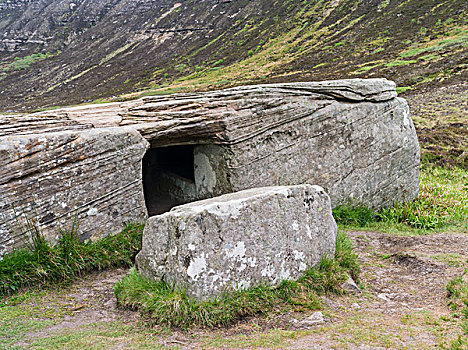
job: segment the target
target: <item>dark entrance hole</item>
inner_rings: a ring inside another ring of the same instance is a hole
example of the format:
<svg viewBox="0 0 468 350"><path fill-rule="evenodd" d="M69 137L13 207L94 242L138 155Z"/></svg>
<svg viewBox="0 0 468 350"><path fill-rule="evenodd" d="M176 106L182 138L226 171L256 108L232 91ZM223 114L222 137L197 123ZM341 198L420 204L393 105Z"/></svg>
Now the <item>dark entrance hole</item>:
<svg viewBox="0 0 468 350"><path fill-rule="evenodd" d="M150 148L145 155L143 159L143 184L145 200L149 216L161 214L169 210L174 206L186 203L195 200L195 195L196 191L195 187L194 166L194 146L189 145Z"/></svg>

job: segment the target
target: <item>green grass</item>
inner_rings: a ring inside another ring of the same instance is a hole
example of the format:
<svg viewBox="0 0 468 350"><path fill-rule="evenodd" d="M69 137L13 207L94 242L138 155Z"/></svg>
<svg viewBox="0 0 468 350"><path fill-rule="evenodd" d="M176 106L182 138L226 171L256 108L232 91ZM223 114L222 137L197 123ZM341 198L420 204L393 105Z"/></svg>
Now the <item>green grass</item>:
<svg viewBox="0 0 468 350"><path fill-rule="evenodd" d="M392 208L387 210L383 210L380 215L384 221L404 223L412 227L431 230L451 227L466 230L468 222L468 171L464 169L456 167L451 168L428 165L424 165L421 169L420 176L420 194L418 198L413 201L396 205Z"/></svg>
<svg viewBox="0 0 468 350"><path fill-rule="evenodd" d="M451 280L446 287L449 299L448 304L449 308L454 312L453 316L456 318L461 320L461 328L463 336L458 337L458 339L451 344L451 349L466 349L468 345L468 280L467 276L468 270L466 270L464 275Z"/></svg>
<svg viewBox="0 0 468 350"><path fill-rule="evenodd" d="M40 331L54 324L54 321L41 317L36 311L43 311L43 308L32 308L28 311L16 305L8 307L4 306L0 307L0 349L7 349L14 348L13 345L24 338L25 334Z"/></svg>
<svg viewBox="0 0 468 350"><path fill-rule="evenodd" d="M468 321L468 279L466 276L467 270L464 275L451 280L447 285L446 289L447 289L449 300L449 308L453 311L458 312L458 316L462 317Z"/></svg>
<svg viewBox="0 0 468 350"><path fill-rule="evenodd" d="M269 313L274 310L283 309L292 309L299 311L310 309L318 309L320 305L319 295L330 293L341 293L340 284L346 280L349 274L358 280L359 268L356 255L353 251L351 243L343 232L338 232L335 259L323 258L318 266L308 269L301 278L296 281L283 281L278 287L258 286L228 293L222 296L204 301L196 301L189 298L184 290L175 288L162 281L154 281L141 276L135 269L115 286L115 294L120 305L126 308L137 309L148 316L154 323L165 326L185 328L194 327L209 327L226 326L246 317Z"/></svg>
<svg viewBox="0 0 468 350"><path fill-rule="evenodd" d="M404 231L412 233L424 233L437 230L457 230L466 232L468 225L468 171L458 167L440 167L425 163L421 168L420 175L420 194L415 200L402 203L397 203L392 207L375 212L363 206L347 204L339 206L333 210L334 218L341 227L351 229L373 229L387 231L391 230Z"/></svg>
<svg viewBox="0 0 468 350"><path fill-rule="evenodd" d="M396 90L398 94L400 94L412 89L411 87L406 86L404 87L397 87Z"/></svg>
<svg viewBox="0 0 468 350"><path fill-rule="evenodd" d="M415 47L411 48L400 54L400 57L406 58L413 57L426 53L447 50L445 49L460 47L466 47L468 42L468 30L460 30L454 33L450 33L453 37L446 39L438 39L431 41L432 45L428 45L423 43L419 44L421 47Z"/></svg>
<svg viewBox="0 0 468 350"><path fill-rule="evenodd" d="M442 254L438 254L431 256L431 260L432 259L444 262L448 265L456 267L463 267L464 265L463 256L457 253L446 253Z"/></svg>
<svg viewBox="0 0 468 350"><path fill-rule="evenodd" d="M141 327L126 324L120 321L115 321L110 323L102 322L89 324L75 328L66 329L59 333L36 339L27 345L27 349L41 349L45 350L56 349L112 349L131 344L131 349L171 349L158 343L158 338L150 331ZM122 344L122 338L126 338L126 342Z"/></svg>
<svg viewBox="0 0 468 350"><path fill-rule="evenodd" d="M359 73L366 72L377 67L381 66L380 62L379 64L375 64L366 66L364 66L360 68L355 72Z"/></svg>
<svg viewBox="0 0 468 350"><path fill-rule="evenodd" d="M8 66L3 69L4 71L17 70L27 69L34 63L48 58L52 56L53 54L49 52L45 53L46 54L38 53L23 57L15 57L14 61L8 65Z"/></svg>
<svg viewBox="0 0 468 350"><path fill-rule="evenodd" d="M32 242L29 249L18 250L4 256L0 263L0 295L8 295L16 292L21 288L33 286L48 285L59 282L70 282L76 277L92 271L119 266L130 266L136 254L141 248L141 241L143 225L139 224L129 224L118 234L114 236L109 236L96 242L83 243L76 238L76 226L69 231L62 231L60 241L54 246L47 242L32 221L28 221L26 229L32 232Z"/></svg>
<svg viewBox="0 0 468 350"><path fill-rule="evenodd" d="M413 64L419 62L416 60L407 60L409 61L401 60L396 60L391 62L390 62L385 65L385 67L389 68L394 67L403 66Z"/></svg>
<svg viewBox="0 0 468 350"><path fill-rule="evenodd" d="M364 227L378 220L378 214L372 210L361 204L356 204L349 203L340 205L333 209L333 216L336 222L341 225L345 226L354 227Z"/></svg>
<svg viewBox="0 0 468 350"><path fill-rule="evenodd" d="M430 55L426 55L419 57L420 60L427 61L435 60L440 58L440 56L435 54L428 54Z"/></svg>

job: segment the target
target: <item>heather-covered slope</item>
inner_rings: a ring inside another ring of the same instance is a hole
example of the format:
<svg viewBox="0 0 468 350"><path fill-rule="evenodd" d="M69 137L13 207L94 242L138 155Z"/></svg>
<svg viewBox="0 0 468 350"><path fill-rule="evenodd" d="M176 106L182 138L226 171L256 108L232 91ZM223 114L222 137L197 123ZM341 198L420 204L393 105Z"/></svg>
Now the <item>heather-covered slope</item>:
<svg viewBox="0 0 468 350"><path fill-rule="evenodd" d="M255 82L298 81L353 77L386 77L396 81L400 87L417 89L427 84L455 82L467 79L468 11L466 0L313 0L309 1L287 0L190 0L186 1L164 0L78 0L73 2L46 0L2 0L0 4L0 110L18 110L78 103L148 89L157 92L216 88Z"/></svg>

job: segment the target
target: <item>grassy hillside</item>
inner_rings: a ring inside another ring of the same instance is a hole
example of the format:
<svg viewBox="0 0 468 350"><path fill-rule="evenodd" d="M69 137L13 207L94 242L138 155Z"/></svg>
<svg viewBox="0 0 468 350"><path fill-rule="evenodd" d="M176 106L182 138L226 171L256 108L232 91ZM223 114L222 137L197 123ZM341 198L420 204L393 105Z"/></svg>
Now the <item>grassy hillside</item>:
<svg viewBox="0 0 468 350"><path fill-rule="evenodd" d="M266 31L261 29L261 22L248 24L244 28L231 38L222 38L208 46L205 50L211 49L223 63L216 67L212 65L197 67L198 71L179 78L177 72L171 71L173 87L196 89L257 81L268 82L272 81L315 80L360 77L386 77L396 81L400 87L400 92L438 83L467 80L467 49L468 45L467 4L460 1L410 1L322 1L302 2L303 8L287 21L294 25L269 39ZM235 45L247 42L254 42L244 47L245 54L239 53L240 58L233 63L230 54L234 41ZM192 56L194 52L187 52L179 61Z"/></svg>
<svg viewBox="0 0 468 350"><path fill-rule="evenodd" d="M385 77L397 81L400 91L421 90L428 86L447 85L467 80L468 6L464 0L305 0L275 0L190 1L158 0L76 1L75 7L65 7L51 0L25 2L14 0L9 4L0 5L0 30L5 33L0 41L0 110L19 110L79 103L141 91L156 93L210 89L250 83L315 80L360 77Z"/></svg>

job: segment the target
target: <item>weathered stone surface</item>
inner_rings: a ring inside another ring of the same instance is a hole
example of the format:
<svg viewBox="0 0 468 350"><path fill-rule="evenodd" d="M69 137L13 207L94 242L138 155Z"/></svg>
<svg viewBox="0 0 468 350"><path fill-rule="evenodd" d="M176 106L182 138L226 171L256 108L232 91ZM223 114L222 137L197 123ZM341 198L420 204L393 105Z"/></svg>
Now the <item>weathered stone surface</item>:
<svg viewBox="0 0 468 350"><path fill-rule="evenodd" d="M395 83L382 79L353 79L334 81L247 86L211 92L148 97L128 102L72 107L25 115L0 116L0 147L10 155L18 151L11 138L26 139L56 138L64 132L75 135L95 132L98 140L98 130L114 127L141 134L151 146L143 165L145 173L131 174L124 163L120 166L121 152L107 144L103 147L100 162L102 169L115 169L136 180L144 179L145 199L139 187L130 187L113 198L115 203L127 202L127 198L138 198L139 204L145 201L150 214L159 213L171 206L256 187L309 183L322 186L330 196L333 207L350 199L375 208L388 206L395 202L413 199L419 194L419 147L416 135L405 100L396 97ZM51 152L49 148L34 148L34 179L48 179L54 183L61 183L63 178L73 181L76 176L84 183L94 182L97 174L86 166L81 166L77 176L67 166L57 173L49 174L49 163L71 155ZM15 181L8 180L8 191L0 191L0 202L4 208L14 205L24 211L29 199L37 193L44 203L54 202L55 198L53 187L42 189L43 185L24 182L19 174ZM177 150L174 154L168 152L170 146L190 145L190 159L182 173L158 168L158 156L181 164L188 161L187 154L180 158ZM1 158L0 179L7 179L13 166L17 173L28 173L31 159L19 155L13 165L8 158ZM115 233L120 226L113 227L120 217L139 219L141 214L132 217L126 209L112 204L116 218L106 224ZM100 152L101 141L95 141L80 151L84 159L95 159ZM109 175L100 182L104 189L117 186ZM93 229L89 223L86 236L104 229L101 221ZM99 201L102 195L100 191L87 194L87 199ZM24 193L15 197L8 193ZM154 150L155 154L152 159L148 154ZM137 171L135 162L131 170ZM3 232L3 241L8 240Z"/></svg>
<svg viewBox="0 0 468 350"><path fill-rule="evenodd" d="M364 80L352 80L312 83L298 83L241 87L206 94L148 98L143 105L130 108L128 112L123 114L122 124L135 126L154 147L180 143L212 143L210 147L197 146L196 152L205 155L198 158L207 160L211 171L212 184L200 198L261 186L286 185L302 183L311 183L323 186L330 195L334 206L350 199L377 208L388 206L392 203L415 198L419 190L419 145L406 101L396 97L394 83L380 79Z"/></svg>
<svg viewBox="0 0 468 350"><path fill-rule="evenodd" d="M205 93L149 97L134 101L95 106L83 106L41 113L30 116L66 119L85 126L124 125L135 127L154 147L182 144L210 144L208 148L197 146L198 159L208 160L212 184L196 197L200 199L259 186L289 185L307 182L323 186L330 195L334 206L350 198L375 208L391 205L395 201L407 200L418 196L419 146L406 101L396 97L395 84L384 79L352 79L334 81L247 86Z"/></svg>
<svg viewBox="0 0 468 350"><path fill-rule="evenodd" d="M97 237L120 231L123 222L133 220L144 220L147 216L143 195L141 176L141 160L147 148L147 143L135 129L125 128L111 128L80 131L71 131L24 135L5 136L0 138L0 255L16 246L22 246L26 234L20 231L18 220L22 221L26 217L37 222L45 236L51 241L55 240L61 227L68 229L76 216L79 223L79 232L82 239Z"/></svg>
<svg viewBox="0 0 468 350"><path fill-rule="evenodd" d="M66 115L57 115L49 116L45 115L43 116L38 114L36 115L0 115L0 136L13 135L23 135L39 133L60 132L66 130L82 130L90 128L93 125L89 124L75 122Z"/></svg>
<svg viewBox="0 0 468 350"><path fill-rule="evenodd" d="M341 287L345 292L353 294L357 293L361 293L361 291L359 287L350 275L348 275L348 279L344 282L341 285Z"/></svg>
<svg viewBox="0 0 468 350"><path fill-rule="evenodd" d="M149 219L143 235L143 247L137 258L138 269L146 276L156 279L164 279L169 283L187 289L189 296L198 299L205 299L231 289L244 288L264 283L277 286L283 279L296 279L307 267L317 264L324 255L333 254L335 247L337 228L331 213L330 199L320 186L304 185L250 189L177 207L166 213Z"/></svg>
<svg viewBox="0 0 468 350"><path fill-rule="evenodd" d="M309 328L312 326L316 326L325 323L325 319L323 313L319 311L318 311L316 312L315 312L311 315L305 318L301 321L299 322L299 326L302 327Z"/></svg>

